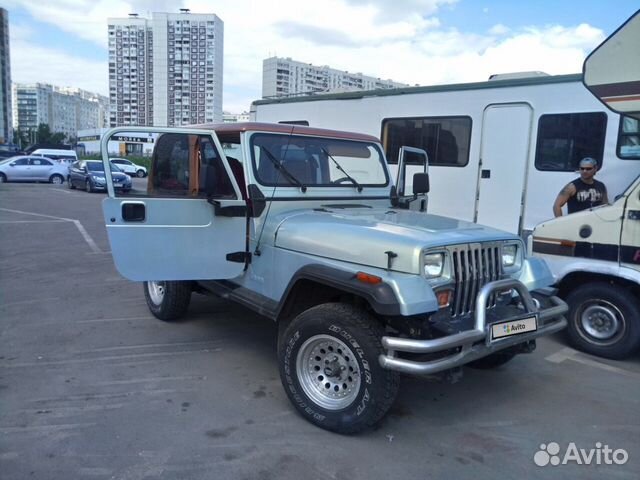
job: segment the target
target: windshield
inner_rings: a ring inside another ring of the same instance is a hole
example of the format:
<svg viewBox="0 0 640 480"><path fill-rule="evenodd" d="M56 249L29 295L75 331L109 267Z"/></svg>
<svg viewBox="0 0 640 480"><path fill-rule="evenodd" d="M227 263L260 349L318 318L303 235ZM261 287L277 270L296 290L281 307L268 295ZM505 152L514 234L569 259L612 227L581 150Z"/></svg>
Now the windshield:
<svg viewBox="0 0 640 480"><path fill-rule="evenodd" d="M342 140L318 137L271 134L254 134L251 138L251 148L254 172L261 184L271 186L288 186L297 185L296 181L305 186L331 186L354 188L354 183L350 178L363 187L384 186L388 185L388 176L382 152L376 144L352 140ZM278 161L285 171L279 170L273 162Z"/></svg>

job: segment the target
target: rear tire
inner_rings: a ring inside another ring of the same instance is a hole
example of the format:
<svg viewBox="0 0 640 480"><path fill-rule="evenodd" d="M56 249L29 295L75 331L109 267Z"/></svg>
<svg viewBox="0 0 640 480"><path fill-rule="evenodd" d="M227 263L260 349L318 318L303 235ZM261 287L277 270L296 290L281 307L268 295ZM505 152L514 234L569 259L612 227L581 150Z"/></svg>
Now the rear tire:
<svg viewBox="0 0 640 480"><path fill-rule="evenodd" d="M136 176L139 178L141 178L145 177L145 172L143 170L139 170L136 172Z"/></svg>
<svg viewBox="0 0 640 480"><path fill-rule="evenodd" d="M332 303L315 306L297 316L285 330L279 340L278 352L281 381L290 400L302 416L312 423L324 429L343 434L352 434L372 426L382 419L394 402L399 388L399 373L381 368L377 357L385 352L380 341L384 331L376 319L363 310L348 304Z"/></svg>
<svg viewBox="0 0 640 480"><path fill-rule="evenodd" d="M640 304L632 291L622 286L603 282L593 282L581 286L572 291L566 298L569 308L567 333L569 341L573 347L584 352L594 355L617 360L627 358L640 348Z"/></svg>
<svg viewBox="0 0 640 480"><path fill-rule="evenodd" d="M187 281L151 281L149 282L144 282L144 292L146 301L149 309L154 316L159 319L165 321L174 321L180 319L186 312L190 302L192 290L191 282Z"/></svg>
<svg viewBox="0 0 640 480"><path fill-rule="evenodd" d="M49 180L50 183L58 185L62 185L64 182L64 178L63 176L58 174L55 174L51 176Z"/></svg>

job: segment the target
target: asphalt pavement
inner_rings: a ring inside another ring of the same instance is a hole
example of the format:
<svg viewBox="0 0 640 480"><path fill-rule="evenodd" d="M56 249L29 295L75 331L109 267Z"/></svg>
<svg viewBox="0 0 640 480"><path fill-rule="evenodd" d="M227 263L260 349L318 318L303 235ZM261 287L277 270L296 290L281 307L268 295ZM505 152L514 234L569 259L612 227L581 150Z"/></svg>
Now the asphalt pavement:
<svg viewBox="0 0 640 480"><path fill-rule="evenodd" d="M141 285L122 278L113 266L101 209L103 196L46 184L1 184L0 189L0 476L1 480L44 479L306 479L500 479L505 478L622 479L637 480L640 476L640 353L627 361L617 362L591 357L568 348L562 335L538 341L538 349L494 370L467 370L459 383L447 384L404 376L397 402L379 427L355 436L341 436L318 429L301 418L288 401L279 379L276 355L276 327L271 321L239 306L211 297L194 295L187 319L177 323L164 323L151 316L145 303ZM576 462L571 445L592 455L589 466ZM618 463L605 464L605 446L616 452Z"/></svg>

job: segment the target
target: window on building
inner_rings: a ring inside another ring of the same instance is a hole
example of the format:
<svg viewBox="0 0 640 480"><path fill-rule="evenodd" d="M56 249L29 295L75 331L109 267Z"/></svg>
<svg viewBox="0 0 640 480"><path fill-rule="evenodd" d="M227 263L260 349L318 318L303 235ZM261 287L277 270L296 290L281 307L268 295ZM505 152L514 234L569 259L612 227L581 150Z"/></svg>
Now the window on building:
<svg viewBox="0 0 640 480"><path fill-rule="evenodd" d="M538 124L538 134L536 146L535 166L538 170L551 171L577 171L580 160L586 157L591 157L597 160L600 166L602 165L607 118L606 114L602 112L594 112L590 113L548 114L540 117Z"/></svg>
<svg viewBox="0 0 640 480"><path fill-rule="evenodd" d="M421 117L384 119L382 123L382 141L388 162L392 164L397 163L400 147L407 146L424 149L427 153L430 165L463 167L468 164L472 122L470 117L454 116L456 117Z"/></svg>
<svg viewBox="0 0 640 480"><path fill-rule="evenodd" d="M623 116L621 116L620 121L619 132L617 146L617 156L622 159L640 159L640 121L634 118Z"/></svg>

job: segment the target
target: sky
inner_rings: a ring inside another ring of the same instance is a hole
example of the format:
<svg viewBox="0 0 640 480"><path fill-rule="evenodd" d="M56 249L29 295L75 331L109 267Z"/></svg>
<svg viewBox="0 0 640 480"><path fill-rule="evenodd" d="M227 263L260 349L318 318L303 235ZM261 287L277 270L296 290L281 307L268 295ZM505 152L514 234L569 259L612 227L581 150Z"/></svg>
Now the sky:
<svg viewBox="0 0 640 480"><path fill-rule="evenodd" d="M587 54L638 9L637 0L579 0L533 0L519 2L512 0L280 0L173 0L4 0L2 6L9 11L12 81L23 83L43 82L59 86L70 86L108 95L107 17L125 17L132 12L149 18L151 12L178 12L179 8L189 8L194 13L215 13L224 23L223 110L233 113L248 111L252 101L261 97L263 59L273 56L289 57L295 60L414 85L428 85L483 81L493 74L523 71L543 71L550 74L578 73Z"/></svg>

